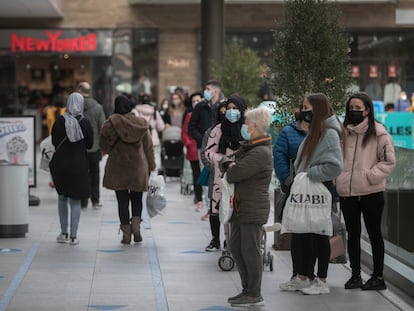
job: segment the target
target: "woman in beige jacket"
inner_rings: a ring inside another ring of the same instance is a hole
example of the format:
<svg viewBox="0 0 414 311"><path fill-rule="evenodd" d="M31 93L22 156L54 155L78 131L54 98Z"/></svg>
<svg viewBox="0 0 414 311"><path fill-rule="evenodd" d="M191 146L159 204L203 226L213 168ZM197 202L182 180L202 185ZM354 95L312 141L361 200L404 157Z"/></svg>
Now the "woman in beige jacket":
<svg viewBox="0 0 414 311"><path fill-rule="evenodd" d="M381 220L384 207L384 193L387 177L395 167L395 158L393 141L383 125L375 120L372 100L366 93L358 93L351 96L347 102L344 125L347 129L347 145L344 157L344 171L336 178L336 188L340 198L341 209L343 213L348 234L348 252L353 275L345 284L345 289L361 288L365 290L382 290L387 288L383 279L384 251L384 243L381 231ZM360 275L360 258L361 248L360 244L361 226L361 213L364 219L372 249L373 265L373 275L364 285Z"/></svg>

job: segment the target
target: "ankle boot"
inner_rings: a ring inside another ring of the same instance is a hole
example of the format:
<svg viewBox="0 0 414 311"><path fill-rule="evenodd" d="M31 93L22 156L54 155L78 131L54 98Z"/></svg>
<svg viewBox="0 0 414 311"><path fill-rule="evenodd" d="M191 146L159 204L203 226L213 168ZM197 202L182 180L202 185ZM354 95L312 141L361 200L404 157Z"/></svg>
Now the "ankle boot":
<svg viewBox="0 0 414 311"><path fill-rule="evenodd" d="M141 217L137 216L133 216L131 219L131 222L132 232L134 236L134 242L140 242L142 241L142 237L140 231L140 224L142 220Z"/></svg>
<svg viewBox="0 0 414 311"><path fill-rule="evenodd" d="M125 225L120 225L120 230L122 231L123 235L123 237L121 241L122 244L130 244L131 242L131 236L132 232L131 229L131 225L129 224Z"/></svg>

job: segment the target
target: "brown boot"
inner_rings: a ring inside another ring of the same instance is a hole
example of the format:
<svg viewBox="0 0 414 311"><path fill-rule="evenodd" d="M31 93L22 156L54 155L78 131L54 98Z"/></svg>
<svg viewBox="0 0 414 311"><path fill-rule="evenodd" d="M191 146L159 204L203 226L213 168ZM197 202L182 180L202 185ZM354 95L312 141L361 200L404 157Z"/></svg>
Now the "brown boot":
<svg viewBox="0 0 414 311"><path fill-rule="evenodd" d="M131 236L132 232L131 229L131 225L129 224L125 225L120 225L120 229L123 233L123 237L121 241L122 244L130 244L131 242Z"/></svg>
<svg viewBox="0 0 414 311"><path fill-rule="evenodd" d="M142 241L142 237L140 231L140 224L142 220L141 217L135 216L134 215L131 219L131 222L132 232L134 236L134 242L140 242Z"/></svg>

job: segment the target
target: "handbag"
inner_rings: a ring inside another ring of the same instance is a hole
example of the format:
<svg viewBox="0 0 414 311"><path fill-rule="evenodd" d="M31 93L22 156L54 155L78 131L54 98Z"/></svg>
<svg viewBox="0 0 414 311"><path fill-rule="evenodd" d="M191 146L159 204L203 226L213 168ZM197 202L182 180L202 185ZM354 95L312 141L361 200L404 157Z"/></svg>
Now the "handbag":
<svg viewBox="0 0 414 311"><path fill-rule="evenodd" d="M227 180L227 173L225 173L223 177L221 179L221 187L222 193L220 202L219 207L219 219L221 223L226 224L229 222L232 216L234 207L234 194L235 190L234 188L234 184L229 183Z"/></svg>
<svg viewBox="0 0 414 311"><path fill-rule="evenodd" d="M306 173L301 173L297 174L292 184L290 193L285 206L282 219L282 228L281 233L291 232L292 233L313 233L331 236L333 232L332 226L331 213L332 196L329 190L320 182L314 182L310 180Z"/></svg>
<svg viewBox="0 0 414 311"><path fill-rule="evenodd" d="M54 153L58 150L65 140L66 140L67 136L63 139L55 149L54 145L52 143L52 136L50 135L43 140L42 140L40 144L41 156L39 168L42 170L49 172L50 170L49 165L51 160L52 160Z"/></svg>
<svg viewBox="0 0 414 311"><path fill-rule="evenodd" d="M208 186L209 182L209 179L210 171L207 167L203 167L203 168L198 178L197 179L196 184L199 185L204 186Z"/></svg>

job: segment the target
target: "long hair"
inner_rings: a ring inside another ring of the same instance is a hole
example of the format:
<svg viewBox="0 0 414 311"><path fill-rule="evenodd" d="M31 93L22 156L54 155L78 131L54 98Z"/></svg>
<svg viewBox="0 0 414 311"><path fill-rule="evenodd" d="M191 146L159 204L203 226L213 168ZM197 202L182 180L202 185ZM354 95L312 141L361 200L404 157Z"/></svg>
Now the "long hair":
<svg viewBox="0 0 414 311"><path fill-rule="evenodd" d="M309 125L309 129L306 137L303 143L303 148L298 160L299 164L303 160L305 160L305 166L307 166L314 152L316 147L326 131L326 127L325 120L335 114L333 109L326 95L321 93L308 94L305 98L312 106L313 115L312 117L312 121ZM342 126L341 137L342 150L344 151L345 145L345 130L338 118L338 123Z"/></svg>
<svg viewBox="0 0 414 311"><path fill-rule="evenodd" d="M375 123L376 121L374 114L374 111L372 99L367 94L363 92L359 92L351 96L350 97L346 103L346 108L344 121L344 125L346 128L349 123L350 108L349 106L352 99L360 99L364 104L365 109L368 111L368 128L365 134L362 142L362 146L365 146L370 139L371 137L375 137L376 135Z"/></svg>

